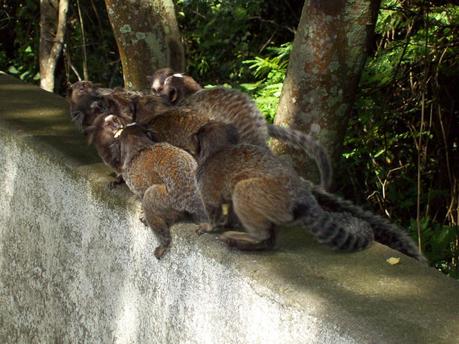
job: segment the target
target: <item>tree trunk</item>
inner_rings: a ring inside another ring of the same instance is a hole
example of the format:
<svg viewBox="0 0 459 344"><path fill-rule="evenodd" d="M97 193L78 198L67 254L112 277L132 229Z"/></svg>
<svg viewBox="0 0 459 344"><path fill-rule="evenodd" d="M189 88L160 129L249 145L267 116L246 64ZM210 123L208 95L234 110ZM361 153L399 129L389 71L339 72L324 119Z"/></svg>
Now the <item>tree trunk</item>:
<svg viewBox="0 0 459 344"><path fill-rule="evenodd" d="M141 90L149 87L147 76L152 74L157 68L170 67L178 71L184 71L184 53L181 41L172 0L139 0L135 1L121 0L105 0L108 14L117 43L122 64L125 87L135 90Z"/></svg>
<svg viewBox="0 0 459 344"><path fill-rule="evenodd" d="M327 149L333 162L338 159L351 110L355 97L359 80L367 55L367 50L376 22L380 1L348 0L325 1L317 0L306 0L303 9L299 25L295 37L293 47L278 109L274 124L292 127L316 136ZM295 167L304 177L317 181L317 174L311 170L311 161L295 152L289 150L278 142L273 142L273 149L280 155L288 154L292 159Z"/></svg>
<svg viewBox="0 0 459 344"><path fill-rule="evenodd" d="M39 53L40 75L40 87L50 92L53 92L55 85L55 71L57 63L62 51L66 29L67 21L67 15L69 4L68 0L40 0L40 44Z"/></svg>

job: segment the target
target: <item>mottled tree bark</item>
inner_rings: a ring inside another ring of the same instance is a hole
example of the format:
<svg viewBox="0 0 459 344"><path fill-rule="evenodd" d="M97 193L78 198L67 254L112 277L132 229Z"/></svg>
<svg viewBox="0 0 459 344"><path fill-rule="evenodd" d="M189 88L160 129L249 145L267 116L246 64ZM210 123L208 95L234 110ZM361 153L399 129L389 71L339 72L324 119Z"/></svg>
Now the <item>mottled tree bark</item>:
<svg viewBox="0 0 459 344"><path fill-rule="evenodd" d="M278 109L274 124L292 127L314 135L327 149L335 163L338 159L361 73L366 59L369 42L373 34L380 2L379 0L338 0L334 1L306 0L303 9L299 25L295 37L293 47ZM280 155L290 154L296 168L304 177L317 181L317 175L310 160L297 152L291 151L278 142L273 142L273 149Z"/></svg>
<svg viewBox="0 0 459 344"><path fill-rule="evenodd" d="M40 75L40 87L50 92L53 92L55 85L55 70L57 63L62 51L66 29L67 21L67 15L69 4L68 0L40 0L40 44L39 53Z"/></svg>
<svg viewBox="0 0 459 344"><path fill-rule="evenodd" d="M105 0L108 14L117 43L122 64L125 87L135 90L141 90L149 87L147 76L157 69L164 67L170 67L178 71L184 71L184 53L181 41L172 0Z"/></svg>

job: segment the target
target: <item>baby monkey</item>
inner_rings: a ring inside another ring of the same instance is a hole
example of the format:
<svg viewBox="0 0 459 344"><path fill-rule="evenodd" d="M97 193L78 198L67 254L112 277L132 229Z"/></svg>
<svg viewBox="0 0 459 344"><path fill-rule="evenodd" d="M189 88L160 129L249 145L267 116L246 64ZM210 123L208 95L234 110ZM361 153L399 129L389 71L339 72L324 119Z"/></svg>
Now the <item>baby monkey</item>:
<svg viewBox="0 0 459 344"><path fill-rule="evenodd" d="M246 232L228 231L219 236L220 240L241 250L258 250L271 248L274 244L276 226L303 225L313 234L318 241L337 249L352 251L363 249L370 245L373 240L373 231L368 224L346 213L330 213L322 208L311 193L308 183L302 180L291 167L285 165L266 148L248 144L238 144L238 133L234 126L218 122L209 122L197 132L198 154L197 159L199 165L197 175L198 185L212 225L220 221L222 214L222 204L231 204L234 212Z"/></svg>
<svg viewBox="0 0 459 344"><path fill-rule="evenodd" d="M202 87L191 77L182 73L177 73L170 68L163 68L154 72L150 79L151 83L151 91L153 95L163 96L170 101L171 104L175 104L182 99L202 89Z"/></svg>
<svg viewBox="0 0 459 344"><path fill-rule="evenodd" d="M205 228L208 224L208 218L197 187L196 176L197 163L193 157L183 150L164 142L157 143L153 133L135 124L125 125L117 116L109 116L104 119L103 125L106 130L111 131L119 144L120 162L120 170L125 181L130 190L141 199L144 214L146 222L156 235L160 244L154 251L156 258L160 259L167 251L171 243L170 226L191 216L194 221Z"/></svg>

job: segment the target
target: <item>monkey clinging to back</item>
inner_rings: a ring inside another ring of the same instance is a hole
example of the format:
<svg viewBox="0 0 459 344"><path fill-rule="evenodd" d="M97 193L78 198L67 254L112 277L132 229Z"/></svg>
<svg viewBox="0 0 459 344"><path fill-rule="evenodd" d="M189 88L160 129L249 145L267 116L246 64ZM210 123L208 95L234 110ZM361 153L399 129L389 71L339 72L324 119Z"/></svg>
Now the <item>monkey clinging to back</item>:
<svg viewBox="0 0 459 344"><path fill-rule="evenodd" d="M226 232L220 238L230 245L243 249L257 249L269 247L272 243L274 227L278 225L298 224L306 226L320 242L325 243L335 248L351 250L362 249L369 245L373 239L421 261L426 261L412 240L408 235L394 225L377 215L363 209L299 178L293 169L285 166L267 149L245 144L237 144L237 132L233 127L213 121L198 131L197 138L199 155L198 160L199 165L197 175L199 188L212 222L221 218L222 203L231 203L236 215L247 232Z"/></svg>
<svg viewBox="0 0 459 344"><path fill-rule="evenodd" d="M174 78L170 75L169 79L160 77L161 73L153 74L153 83L158 89L153 94L160 94L165 97L175 96L174 102L177 106L177 111L186 110L200 116L206 116L211 120L219 121L234 125L239 133L240 141L266 147L268 138L275 138L296 149L302 150L316 162L321 178L320 184L325 190L330 187L332 180L332 168L330 160L326 151L322 145L312 137L300 131L269 124L251 99L245 94L239 91L220 87L208 89L199 89L195 86L190 87L189 85L199 84L190 77L186 77L187 83L183 82L181 78ZM168 73L174 72L169 69Z"/></svg>
<svg viewBox="0 0 459 344"><path fill-rule="evenodd" d="M308 184L299 177L292 168L287 167L266 148L247 144L238 144L238 134L234 127L220 122L210 122L200 129L197 134L198 154L197 158L199 165L197 175L198 183L211 223L219 222L223 203L230 203L236 216L247 232L227 231L219 237L229 245L245 250L258 250L272 247L274 243L274 231L277 226L299 224L308 228L318 241L334 248L353 251L367 247L373 241L373 232L366 223L345 213L333 214L322 209L310 192Z"/></svg>

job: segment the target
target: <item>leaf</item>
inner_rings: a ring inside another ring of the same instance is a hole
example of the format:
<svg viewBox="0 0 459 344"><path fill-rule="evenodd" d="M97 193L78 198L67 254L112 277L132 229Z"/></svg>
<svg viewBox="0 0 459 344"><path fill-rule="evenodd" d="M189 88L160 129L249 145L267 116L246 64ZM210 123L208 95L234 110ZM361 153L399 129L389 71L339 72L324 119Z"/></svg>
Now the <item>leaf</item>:
<svg viewBox="0 0 459 344"><path fill-rule="evenodd" d="M391 265L396 265L400 263L400 258L398 257L391 257L387 259L386 262Z"/></svg>
<svg viewBox="0 0 459 344"><path fill-rule="evenodd" d="M8 68L8 72L15 75L18 74L19 74L18 68L17 70L15 66L11 66Z"/></svg>

